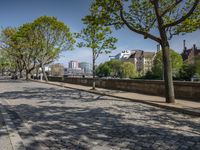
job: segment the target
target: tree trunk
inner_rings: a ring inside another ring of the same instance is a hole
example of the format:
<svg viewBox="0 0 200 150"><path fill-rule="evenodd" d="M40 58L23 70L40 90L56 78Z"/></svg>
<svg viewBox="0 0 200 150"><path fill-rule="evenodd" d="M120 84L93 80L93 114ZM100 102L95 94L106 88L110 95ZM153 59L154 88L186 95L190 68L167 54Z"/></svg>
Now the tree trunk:
<svg viewBox="0 0 200 150"><path fill-rule="evenodd" d="M2 76L4 76L4 68L2 68L1 72L2 70Z"/></svg>
<svg viewBox="0 0 200 150"><path fill-rule="evenodd" d="M20 74L20 78L23 78L22 71L24 70L19 70Z"/></svg>
<svg viewBox="0 0 200 150"><path fill-rule="evenodd" d="M95 90L95 85L96 87L95 82L95 72L96 74L95 69L95 58L94 49L93 51L93 79L92 90Z"/></svg>
<svg viewBox="0 0 200 150"><path fill-rule="evenodd" d="M170 51L168 42L166 40L165 44L160 45L162 46L163 59L164 67L164 72L165 88L165 92L166 102L169 103L175 103L174 87L173 84L172 72L172 68L170 56Z"/></svg>
<svg viewBox="0 0 200 150"><path fill-rule="evenodd" d="M44 77L46 82L48 82L48 78L45 71L44 65L42 64L41 66L43 74Z"/></svg>
<svg viewBox="0 0 200 150"><path fill-rule="evenodd" d="M158 1L152 1L153 5L154 4L156 16L157 16L158 27L160 35L160 42L162 49L163 58L164 72L165 88L165 92L166 102L169 103L175 103L174 89L172 75L172 68L170 56L169 44L166 32L166 29L162 26L164 26L164 21L162 17L161 15L160 17L159 6Z"/></svg>
<svg viewBox="0 0 200 150"><path fill-rule="evenodd" d="M30 71L26 70L26 80L29 80L29 72Z"/></svg>

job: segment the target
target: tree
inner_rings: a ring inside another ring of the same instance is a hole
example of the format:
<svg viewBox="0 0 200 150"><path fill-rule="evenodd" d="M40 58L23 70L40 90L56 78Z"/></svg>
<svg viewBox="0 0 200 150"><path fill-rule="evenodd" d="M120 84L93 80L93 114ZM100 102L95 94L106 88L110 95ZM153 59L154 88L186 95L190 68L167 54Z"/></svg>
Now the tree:
<svg viewBox="0 0 200 150"><path fill-rule="evenodd" d="M96 60L100 54L105 53L107 54L111 52L111 50L113 50L117 48L113 45L117 42L117 39L113 37L109 36L112 32L110 28L111 27L106 27L101 25L96 22L98 22L98 18L96 18L97 15L95 10L91 10L91 14L87 16L85 16L82 20L83 22L86 26L81 32L76 34L77 38L83 39L81 40L83 41L78 43L78 47L85 47L90 48L92 49L92 53L93 77L93 83L92 88L94 91L95 87L95 75L96 70L95 66L96 64Z"/></svg>
<svg viewBox="0 0 200 150"><path fill-rule="evenodd" d="M122 62L119 60L112 60L108 62L109 67L110 65L111 70L111 74L110 75L114 77L121 77L122 75L122 68L121 70Z"/></svg>
<svg viewBox="0 0 200 150"><path fill-rule="evenodd" d="M58 58L60 52L64 50L71 50L73 49L73 45L75 42L69 27L62 22L57 20L57 19L58 18L54 17L43 16L38 18L32 23L33 29L33 33L35 33L36 34L38 39L40 42L37 43L37 46L39 50L39 52L37 56L37 60L40 66L41 67L46 81L48 81L48 79L47 77L44 69L45 65L49 64L55 60L57 58Z"/></svg>
<svg viewBox="0 0 200 150"><path fill-rule="evenodd" d="M136 69L134 64L130 62L123 62L121 67L122 69L122 78L133 78L137 76L137 74Z"/></svg>
<svg viewBox="0 0 200 150"><path fill-rule="evenodd" d="M19 28L15 34L11 37L11 40L13 44L13 50L14 48L17 52L17 60L21 60L23 64L23 66L26 72L26 79L27 81L30 77L31 72L33 71L38 64L37 59L38 55L39 57L40 49L38 48L40 41L41 40L37 37L41 36L33 30L33 25L30 23L26 23L19 27Z"/></svg>
<svg viewBox="0 0 200 150"><path fill-rule="evenodd" d="M5 69L6 71L8 69L10 65L9 60L4 56L6 55L4 55L2 50L0 50L0 68L2 76L4 76Z"/></svg>
<svg viewBox="0 0 200 150"><path fill-rule="evenodd" d="M170 59L172 66L172 75L173 77L177 77L178 75L179 71L183 64L183 60L181 55L173 50L170 50ZM160 51L158 52L157 52L156 56L155 56L153 64L154 64L152 70L153 74L161 79L163 78L163 66L162 59L163 55L162 57L162 52Z"/></svg>
<svg viewBox="0 0 200 150"><path fill-rule="evenodd" d="M7 52L8 56L12 56L12 58L17 64L17 68L21 73L24 68L26 72L26 79L28 79L31 73L35 68L39 69L41 66L46 81L48 80L44 69L45 65L46 65L54 61L62 50L72 49L73 45L75 41L70 31L69 27L64 24L64 23L59 21L54 17L42 16L37 19L33 22L24 24L17 29L8 28L3 31L3 45Z"/></svg>
<svg viewBox="0 0 200 150"><path fill-rule="evenodd" d="M22 72L24 68L24 64L22 60L23 56L23 54L20 48L19 49L19 45L13 38L13 37L16 33L18 29L16 28L6 27L8 28L3 29L1 33L1 44L2 52L4 56L9 63L9 67L10 71L14 70L14 72L15 74L18 70L20 73L20 77L22 77Z"/></svg>
<svg viewBox="0 0 200 150"><path fill-rule="evenodd" d="M96 75L100 77L106 77L110 76L112 68L109 66L107 62L102 64L101 64L97 67L96 71Z"/></svg>
<svg viewBox="0 0 200 150"><path fill-rule="evenodd" d="M199 77L200 73L200 56L196 56L193 58L191 58L195 60L193 62L195 63L191 63L187 61L185 62L184 63L180 70L179 71L179 79L181 80L185 80L190 81L192 77L197 76L195 77Z"/></svg>
<svg viewBox="0 0 200 150"><path fill-rule="evenodd" d="M194 31L200 27L199 23L200 21L200 7L199 0L95 0L91 7L93 9L98 11L98 16L99 24L114 25L117 30L125 26L131 31L139 34L145 37L143 39L150 39L160 44L162 48L163 58L164 73L165 85L165 94L167 103L175 103L174 89L173 84L171 64L170 57L170 48L169 41L173 36L181 33L185 33Z"/></svg>
<svg viewBox="0 0 200 150"><path fill-rule="evenodd" d="M135 65L132 63L128 62L124 62L117 60L113 60L106 62L100 65L99 66L97 69L97 75L101 77L106 77L110 76L112 77L129 78L133 78L137 76L137 71L136 73Z"/></svg>
<svg viewBox="0 0 200 150"><path fill-rule="evenodd" d="M183 64L183 65L179 71L179 78L182 80L190 81L193 76L195 73L195 66L191 64Z"/></svg>

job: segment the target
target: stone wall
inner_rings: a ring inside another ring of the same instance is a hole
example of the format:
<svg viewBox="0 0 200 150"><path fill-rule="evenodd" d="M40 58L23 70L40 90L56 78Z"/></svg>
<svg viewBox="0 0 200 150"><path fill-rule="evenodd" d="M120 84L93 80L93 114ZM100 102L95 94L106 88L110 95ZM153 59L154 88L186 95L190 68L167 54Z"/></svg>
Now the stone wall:
<svg viewBox="0 0 200 150"><path fill-rule="evenodd" d="M105 79L96 79L96 86L98 87L110 89L122 90L127 91L132 91L147 94L162 96L164 96L164 82L159 80L133 80ZM192 100L200 102L200 83L196 82L176 81L175 80L174 85L174 86L176 98L180 98ZM49 80L52 81L66 82L67 83L78 84L88 86L92 86L92 78L73 78L69 77L65 78L59 77L49 77Z"/></svg>

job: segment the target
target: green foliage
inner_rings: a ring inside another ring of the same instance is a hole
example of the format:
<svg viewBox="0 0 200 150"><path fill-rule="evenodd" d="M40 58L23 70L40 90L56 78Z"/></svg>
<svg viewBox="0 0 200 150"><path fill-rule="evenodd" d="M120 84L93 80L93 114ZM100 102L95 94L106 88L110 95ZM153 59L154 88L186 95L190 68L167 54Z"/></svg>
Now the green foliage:
<svg viewBox="0 0 200 150"><path fill-rule="evenodd" d="M98 10L98 23L101 24L113 25L116 29L120 29L124 26L128 27L131 31L135 32L144 36L144 38L149 38L159 43L159 39L155 36L152 36L154 31L158 29L158 19L162 18L163 22L162 26L165 28L168 35L168 38L172 38L172 36L182 33L192 32L200 28L200 5L199 0L186 0L184 1L180 0L174 1L176 0L160 0L158 1L144 0L95 0L92 5L91 10ZM156 12L157 11L159 12L159 17L157 15Z"/></svg>
<svg viewBox="0 0 200 150"><path fill-rule="evenodd" d="M111 50L117 49L116 48L114 44L117 42L117 39L111 36L110 36L112 32L110 28L111 27L107 27L101 24L98 24L97 12L98 11L94 9L92 10L91 8L90 15L84 17L82 20L85 25L85 27L86 28L82 29L81 33L77 33L75 34L77 38L78 38L81 40L78 44L77 46L79 47L83 47L90 48L92 51L93 78L93 89L95 89L95 75L96 71L95 66L96 60L99 56L100 54L105 53L107 54L111 52Z"/></svg>
<svg viewBox="0 0 200 150"><path fill-rule="evenodd" d="M97 16L96 11L91 11L91 14L87 16L85 16L82 20L85 25L85 27L86 28L82 29L81 33L77 33L74 35L81 40L78 44L78 47L84 47L91 48L93 52L93 59L96 60L100 54L105 53L107 54L111 52L111 50L117 49L116 48L114 44L117 42L117 39L111 36L112 32L110 28L111 27L108 27L98 24L98 20Z"/></svg>
<svg viewBox="0 0 200 150"><path fill-rule="evenodd" d="M102 64L101 64L97 67L96 72L96 74L100 77L106 77L110 76L111 72L111 70L112 70L108 64L109 63L104 63Z"/></svg>
<svg viewBox="0 0 200 150"><path fill-rule="evenodd" d="M13 38L15 35L17 31L17 29L15 28L8 27L4 29L3 29L1 33L1 46L2 50L0 51L3 53L1 53L6 59L9 63L9 69L11 70L22 69L23 64L22 59L22 52L19 47L19 45Z"/></svg>
<svg viewBox="0 0 200 150"><path fill-rule="evenodd" d="M4 55L2 51L0 51L0 69L2 72L3 75L3 71L10 68L10 63L8 58Z"/></svg>
<svg viewBox="0 0 200 150"><path fill-rule="evenodd" d="M42 16L37 19L31 23L24 24L17 29L13 28L7 28L3 30L1 38L4 47L3 48L6 52L9 57L17 63L17 68L21 70L21 69L25 68L27 75L37 66L44 68L44 65L48 64L55 60L58 56L61 51L67 49L71 50L75 41L70 31L69 27L64 24L64 23L59 21L54 17Z"/></svg>
<svg viewBox="0 0 200 150"><path fill-rule="evenodd" d="M137 71L136 73L135 65L129 62L122 62L118 60L112 60L107 62L106 62L102 64L100 64L96 71L97 75L101 77L112 77L129 78L133 78L137 76Z"/></svg>
<svg viewBox="0 0 200 150"><path fill-rule="evenodd" d="M122 71L122 78L133 78L137 76L137 74L136 69L134 64L129 62L124 62L121 67Z"/></svg>
<svg viewBox="0 0 200 150"><path fill-rule="evenodd" d="M111 74L110 75L114 77L121 77L122 76L122 72L121 68L122 66L122 62L118 60L112 60L108 62L108 66L111 68Z"/></svg>
<svg viewBox="0 0 200 150"><path fill-rule="evenodd" d="M37 37L38 41L40 41L37 46L40 50L39 57L37 58L38 60L39 61L44 64L47 64L51 62L58 57L58 54L63 50L69 50L73 49L73 45L75 42L69 27L62 22L57 20L57 19L58 18L54 17L43 16L38 18L32 23L33 28L33 32Z"/></svg>
<svg viewBox="0 0 200 150"><path fill-rule="evenodd" d="M190 81L193 76L195 73L195 66L190 64L184 64L180 70L179 73L179 79L181 80L185 80Z"/></svg>
<svg viewBox="0 0 200 150"><path fill-rule="evenodd" d="M163 54L164 77L165 81L166 98L166 102L175 103L174 92L172 75L173 73L171 66L170 55L169 48L170 50L169 40L175 35L182 34L194 31L199 29L200 15L200 0L95 0L91 7L91 11L96 10L98 15L97 19L99 24L108 25L113 25L117 30L125 26L131 31L144 36L144 39L150 39L160 44L162 48Z"/></svg>
<svg viewBox="0 0 200 150"><path fill-rule="evenodd" d="M173 50L170 50L171 56L170 58L172 63L172 73L173 77L179 76L178 75L179 71L183 64L182 56ZM162 51L159 51L156 55L154 59L154 60L153 64L154 63L152 70L154 76L157 77L162 78L163 74L163 66L162 61L163 57L162 55Z"/></svg>

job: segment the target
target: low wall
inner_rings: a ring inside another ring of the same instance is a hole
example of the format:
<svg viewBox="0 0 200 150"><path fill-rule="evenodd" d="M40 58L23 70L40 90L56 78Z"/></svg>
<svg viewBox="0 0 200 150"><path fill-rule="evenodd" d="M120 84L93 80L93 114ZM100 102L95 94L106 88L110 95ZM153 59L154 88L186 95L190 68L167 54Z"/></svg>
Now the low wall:
<svg viewBox="0 0 200 150"><path fill-rule="evenodd" d="M163 96L165 95L164 90L164 81L156 80L133 80L105 79L96 79L96 86L99 87L103 88L121 90L128 91L132 91L141 93L154 95ZM174 86L176 98L181 98L190 100L199 101L200 103L200 83L196 82L174 81ZM59 77L49 77L49 80L52 81L64 82L69 83L83 85L88 86L92 86L92 78L73 78L69 77L65 78Z"/></svg>

